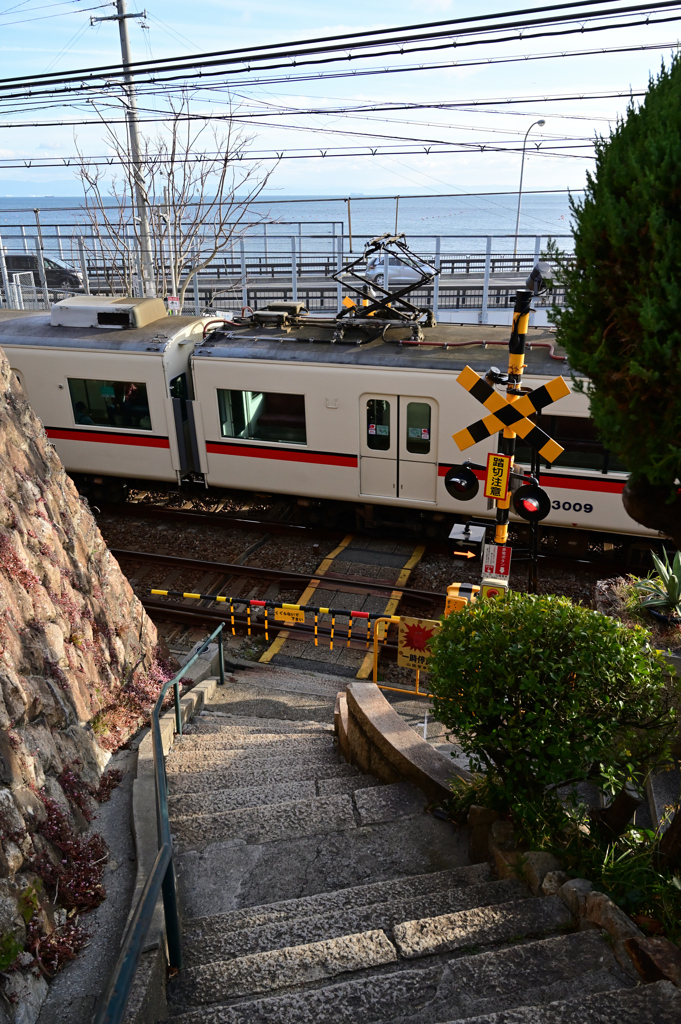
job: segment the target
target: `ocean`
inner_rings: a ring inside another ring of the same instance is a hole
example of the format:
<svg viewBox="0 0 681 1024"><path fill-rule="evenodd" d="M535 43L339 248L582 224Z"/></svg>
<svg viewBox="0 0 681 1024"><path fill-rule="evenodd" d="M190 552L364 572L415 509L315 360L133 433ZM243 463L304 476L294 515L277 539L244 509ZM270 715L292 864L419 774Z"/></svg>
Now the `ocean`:
<svg viewBox="0 0 681 1024"><path fill-rule="evenodd" d="M350 214L354 250L361 249L362 241L387 231L394 231L397 206L397 229L418 252L433 252L435 236L441 236L441 252L484 252L487 234L494 236L493 252L512 251L518 195L507 195L424 197L381 198L358 196L350 201ZM276 196L254 204L249 211L254 223L246 243L249 251L263 251L266 234L269 251L290 251L290 235L303 234L302 252L326 249L333 235L344 235L343 251L347 254L349 249L348 202L342 197L308 197ZM31 197L0 197L0 235L5 246L13 251L23 251L22 224L31 250L37 227L33 208L38 208L46 249L56 250L56 224L62 237L70 235L77 224L87 224L85 213L75 197ZM570 248L570 212L567 194L529 194L523 194L519 235L518 251L534 251L535 236L542 236L542 247L548 236L562 238L561 248ZM70 241L62 244L65 258L71 250Z"/></svg>

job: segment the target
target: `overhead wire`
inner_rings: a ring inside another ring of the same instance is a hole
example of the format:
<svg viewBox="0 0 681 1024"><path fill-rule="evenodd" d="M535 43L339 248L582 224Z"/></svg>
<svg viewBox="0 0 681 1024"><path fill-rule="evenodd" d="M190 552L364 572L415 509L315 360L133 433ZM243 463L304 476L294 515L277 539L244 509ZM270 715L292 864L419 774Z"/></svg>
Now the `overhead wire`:
<svg viewBox="0 0 681 1024"><path fill-rule="evenodd" d="M529 103L546 103L630 97L637 98L645 95L645 90L622 90L615 92L602 92L591 94L547 95L524 98L514 97L481 99L453 102L446 101L430 102L413 101L408 103L390 102L341 107L299 108L272 105L265 111L244 111L240 108L223 113L214 111L185 113L172 115L178 121L232 120L236 121L277 116L363 115L371 113L430 110L456 110L496 114L498 111L479 109L483 106L522 105ZM0 123L0 128L31 127L65 127L101 124L101 117L87 119L16 122ZM151 123L167 119L170 112L147 108L138 103L138 113L157 115L149 117L139 116L138 123ZM611 120L603 116L593 115L555 114L551 117L585 120ZM420 121L381 118L383 122L415 124L425 124ZM126 118L112 118L107 116L107 124L125 124ZM105 105L113 109L121 107L119 102ZM505 115L516 111L504 111ZM527 117L527 112L523 110L522 115Z"/></svg>
<svg viewBox="0 0 681 1024"><path fill-rule="evenodd" d="M400 45L399 49L367 54L363 50L377 46L373 38L366 38L349 45L347 36L333 38L334 42L327 46L311 48L308 40L246 48L150 61L135 61L123 67L119 64L70 71L57 77L55 73L0 79L0 90L14 89L20 86L56 93L55 86L79 83L79 90L94 87L88 84L94 79L115 79L124 76L155 76L156 83L171 80L157 77L176 71L193 72L182 77L189 80L209 74L208 68L244 63L245 68L232 68L232 74L250 71L253 64L289 58L288 64L264 64L266 70L275 70L283 66L296 67L375 57L395 56L451 47L488 45L520 39L527 41L548 36L566 35L664 23L679 20L679 13L666 17L641 19L604 25L584 24L591 20L602 20L605 15L620 17L626 13L658 11L679 7L679 0L665 0L661 3L636 5L604 11L580 20L580 24L572 28L547 29L541 32L529 32L533 28L541 28L557 22L576 21L575 17L562 16L522 22L506 22L487 31L521 30L511 36L491 36L481 39L459 39L461 35L481 34L479 27L457 29L453 40L451 31L415 36L398 28L391 30L396 37L384 45ZM405 45L429 41L429 46ZM322 56L342 51L342 56ZM278 49L288 47L279 54ZM371 37L373 33L361 34Z"/></svg>

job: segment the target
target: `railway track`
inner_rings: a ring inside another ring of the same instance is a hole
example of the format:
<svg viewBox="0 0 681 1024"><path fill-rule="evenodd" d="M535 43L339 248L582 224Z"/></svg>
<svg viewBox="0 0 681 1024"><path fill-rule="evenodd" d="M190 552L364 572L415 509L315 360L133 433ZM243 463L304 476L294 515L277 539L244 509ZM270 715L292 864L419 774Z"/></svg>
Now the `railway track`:
<svg viewBox="0 0 681 1024"><path fill-rule="evenodd" d="M406 587L409 575L426 549L384 541L372 541L349 534L322 560L315 573L308 573L245 565L248 556L267 542L267 536L249 547L236 562L218 562L114 547L111 552L121 562L146 609L157 620L196 626L226 621L234 636L264 636L269 646L260 653L259 661L301 668L324 669L365 679L371 668L371 621L378 615L393 615L403 600L423 617L443 608L446 594ZM292 624L272 622L271 605L282 602L316 609L313 625L309 614L303 616L305 622ZM388 636L382 650L393 657L397 646ZM188 592L201 597L188 599ZM158 592L169 592L163 600Z"/></svg>
<svg viewBox="0 0 681 1024"><path fill-rule="evenodd" d="M289 521L297 510L292 500L275 501L269 509L261 514L242 514L222 511L223 502L216 497L213 510L200 510L193 507L180 508L140 501L131 501L118 505L102 505L98 510L101 515L182 524L188 527L196 526L221 527L248 532L266 532L274 536L311 537L321 540L338 541L349 531L357 532L349 514L344 517L345 529L324 528L316 524L302 524ZM610 574L627 574L633 567L617 553L615 543L609 542L609 555L600 550L591 552L581 544L575 544L575 553L561 553L549 547L539 551L539 563L550 571L551 566L571 565L576 563L601 566ZM404 541L412 533L406 525L381 526L380 537ZM448 524L440 539L428 537L426 541L430 553L446 554L450 551L446 537L450 529ZM579 531L563 531L568 537L566 546L570 547ZM640 567L644 572L653 565L644 559ZM456 520L465 521L465 515L450 516L452 522ZM372 537L377 535L372 531L360 530L364 535ZM495 524L490 517L489 524L491 530ZM525 548L524 541L515 546ZM552 527L548 535L557 533ZM623 543L632 539L621 537Z"/></svg>

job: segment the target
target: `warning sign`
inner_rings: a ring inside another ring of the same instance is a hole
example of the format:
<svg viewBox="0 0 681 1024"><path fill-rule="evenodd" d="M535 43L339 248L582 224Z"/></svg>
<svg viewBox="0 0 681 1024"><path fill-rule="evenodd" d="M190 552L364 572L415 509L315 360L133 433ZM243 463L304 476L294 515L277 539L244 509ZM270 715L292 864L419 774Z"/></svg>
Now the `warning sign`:
<svg viewBox="0 0 681 1024"><path fill-rule="evenodd" d="M172 314L179 315L180 311L180 301L178 296L167 295L167 305L168 311L172 316Z"/></svg>
<svg viewBox="0 0 681 1024"><path fill-rule="evenodd" d="M283 621L287 624L301 623L305 623L305 614L303 610L288 609L276 608L274 611L274 618L279 621Z"/></svg>
<svg viewBox="0 0 681 1024"><path fill-rule="evenodd" d="M508 545L486 544L483 551L483 577L491 577L497 579L507 580L509 576L512 552L512 548Z"/></svg>
<svg viewBox="0 0 681 1024"><path fill-rule="evenodd" d="M485 497L499 501L503 501L507 498L512 459L508 456L497 453L489 453L487 459L487 464L484 493Z"/></svg>
<svg viewBox="0 0 681 1024"><path fill-rule="evenodd" d="M399 625L397 660L398 666L420 669L425 667L432 654L430 643L441 627L439 621L407 617L401 617Z"/></svg>

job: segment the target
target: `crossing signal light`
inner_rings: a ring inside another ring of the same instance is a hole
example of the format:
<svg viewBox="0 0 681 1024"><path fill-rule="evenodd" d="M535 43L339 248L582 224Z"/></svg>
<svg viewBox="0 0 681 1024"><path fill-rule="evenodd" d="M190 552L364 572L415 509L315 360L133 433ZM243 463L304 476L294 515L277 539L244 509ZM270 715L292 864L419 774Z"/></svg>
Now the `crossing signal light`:
<svg viewBox="0 0 681 1024"><path fill-rule="evenodd" d="M449 494L456 499L462 501L467 501L472 499L477 495L479 488L479 482L474 472L467 465L454 465L449 469L444 478L444 484Z"/></svg>
<svg viewBox="0 0 681 1024"><path fill-rule="evenodd" d="M536 483L529 483L521 486L513 493L513 503L514 511L522 518L530 522L543 520L549 514L551 503L547 493Z"/></svg>

